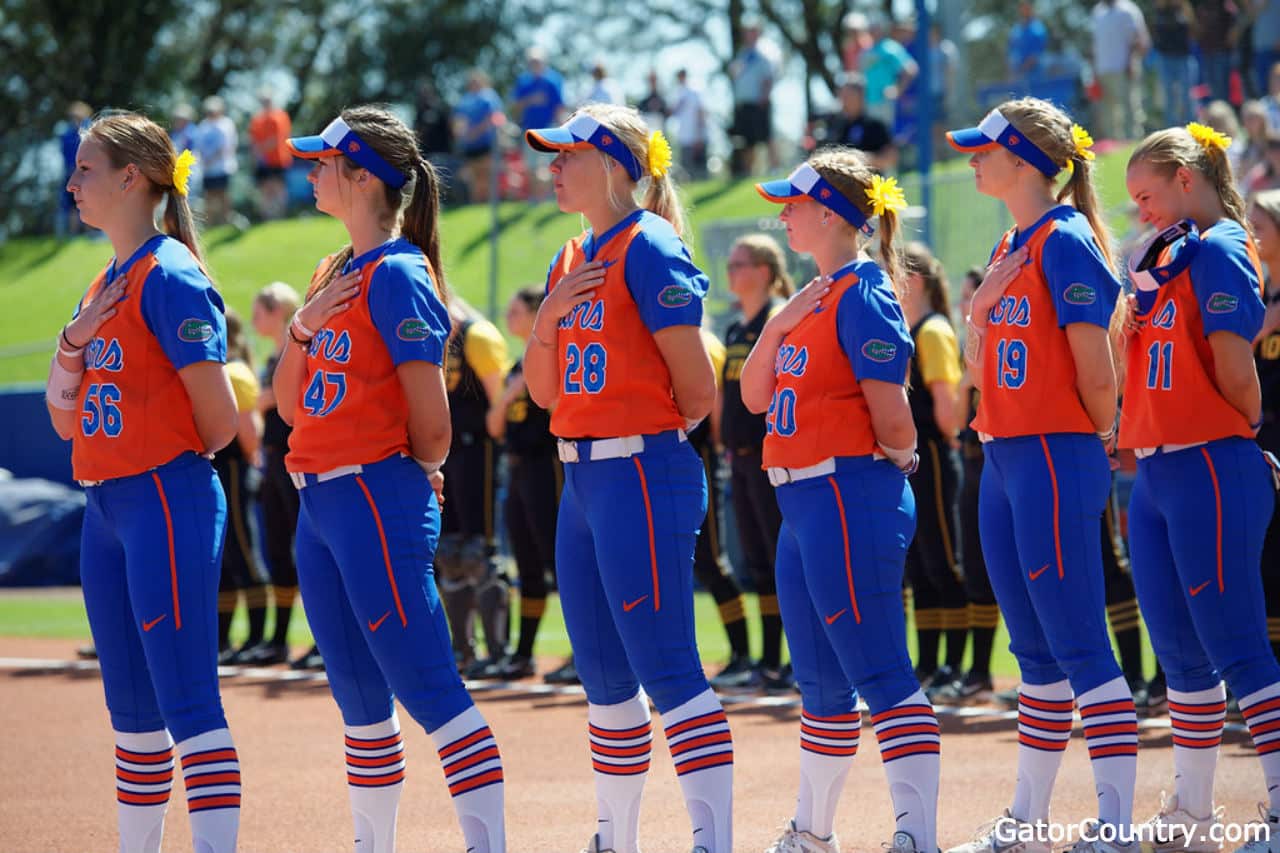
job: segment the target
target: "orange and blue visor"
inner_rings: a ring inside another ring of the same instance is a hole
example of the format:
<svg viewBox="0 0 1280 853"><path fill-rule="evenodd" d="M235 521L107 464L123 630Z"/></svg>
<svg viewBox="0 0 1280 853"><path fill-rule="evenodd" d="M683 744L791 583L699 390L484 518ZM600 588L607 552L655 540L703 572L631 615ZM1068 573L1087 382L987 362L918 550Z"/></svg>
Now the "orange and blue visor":
<svg viewBox="0 0 1280 853"><path fill-rule="evenodd" d="M305 159L318 159L344 155L394 189L401 189L409 179L400 171L390 164L361 138L342 118L338 116L319 135L291 138L286 141L292 153Z"/></svg>
<svg viewBox="0 0 1280 853"><path fill-rule="evenodd" d="M785 179L756 183L756 189L763 198L774 203L787 203L815 201L834 212L869 237L874 234L874 228L869 224L867 216L851 201L807 163L802 163Z"/></svg>
<svg viewBox="0 0 1280 853"><path fill-rule="evenodd" d="M594 148L607 154L622 165L633 181L639 181L645 173L639 160L625 143L619 138L618 134L589 115L578 114L559 127L527 130L525 134L526 142L534 149L545 152L573 151Z"/></svg>
<svg viewBox="0 0 1280 853"><path fill-rule="evenodd" d="M990 112L976 127L947 132L946 136L952 147L961 152L972 152L992 149L997 146L1003 147L1019 158L1033 165L1036 169L1049 178L1055 178L1064 167L1055 162L1008 121L997 109Z"/></svg>

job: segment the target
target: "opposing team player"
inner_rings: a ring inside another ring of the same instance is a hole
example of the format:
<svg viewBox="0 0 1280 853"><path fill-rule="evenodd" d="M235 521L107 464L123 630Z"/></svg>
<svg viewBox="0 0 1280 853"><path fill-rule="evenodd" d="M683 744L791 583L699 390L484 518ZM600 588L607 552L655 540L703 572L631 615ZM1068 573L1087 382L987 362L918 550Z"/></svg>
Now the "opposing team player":
<svg viewBox="0 0 1280 853"><path fill-rule="evenodd" d="M226 517L226 498L207 457L230 442L236 434L236 406L225 371L226 335L222 302L204 268L186 195L191 153L176 154L165 130L140 114L122 113L99 118L84 132L68 187L84 223L103 229L114 250L114 259L89 287L70 322L62 330L46 388L50 414L58 435L71 440L73 474L85 488L87 500L81 546L81 581L114 733L120 850L158 853L174 772L175 749L184 776L194 849L200 853L229 853L235 849L240 813L240 766L221 705L215 662L217 653L216 598ZM155 213L164 204L163 233L156 228Z"/></svg>
<svg viewBox="0 0 1280 853"><path fill-rule="evenodd" d="M916 432L905 388L913 347L894 283L905 276L894 240L905 199L893 180L873 174L861 152L837 149L817 153L785 179L757 185L764 198L781 204L790 247L813 256L821 273L766 323L741 373L742 399L750 411L767 412L763 457L783 515L776 565L779 602L803 705L801 724L801 776L796 814L771 849L772 853L815 853L838 850L834 829L835 809L860 740L859 693L869 707L897 818L890 853L931 853L935 850L940 741L937 719L912 670L900 606L905 556L915 528L915 502L906 477L917 469ZM882 267L867 254L866 245L878 226Z"/></svg>
<svg viewBox="0 0 1280 853"><path fill-rule="evenodd" d="M590 104L559 128L529 130L525 138L534 149L557 153L551 168L559 209L583 215L592 227L565 245L553 260L523 366L530 394L538 404L550 410L566 475L557 528L556 565L562 606L578 672L588 696L588 718L600 822L588 850L636 853L640 799L650 758L650 698L660 713L693 826L694 851L731 853L733 745L726 718L701 669L694 631L692 563L696 533L707 510L706 484L701 463L688 444L684 427L707 416L714 402L716 381L699 330L706 282L680 238L684 224L670 170L670 149L660 132L650 133L635 109ZM634 197L643 188L643 207Z"/></svg>
<svg viewBox="0 0 1280 853"><path fill-rule="evenodd" d="M359 853L394 851L396 817L405 771L403 745L392 693L434 739L468 850L478 853L504 852L503 768L493 734L463 686L454 663L446 619L430 568L441 525L437 497L450 434L443 365L450 326L438 235L438 181L434 168L421 156L412 131L385 109L362 106L344 110L320 135L289 140L294 154L318 161L310 176L319 210L342 221L352 242L319 264L305 303L289 326L292 341L277 366L273 385L280 415L293 426L286 463L302 498L297 541L299 579L311 628L326 664L329 683L344 720L348 786Z"/></svg>

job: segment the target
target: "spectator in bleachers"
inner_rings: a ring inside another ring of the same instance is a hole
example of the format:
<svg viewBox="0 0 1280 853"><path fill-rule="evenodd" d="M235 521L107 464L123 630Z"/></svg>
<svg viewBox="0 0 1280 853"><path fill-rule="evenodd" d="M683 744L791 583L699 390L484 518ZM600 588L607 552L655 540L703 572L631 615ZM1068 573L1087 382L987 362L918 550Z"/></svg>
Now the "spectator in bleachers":
<svg viewBox="0 0 1280 853"><path fill-rule="evenodd" d="M560 74L547 65L545 52L535 45L526 52L527 70L521 73L516 81L512 97L514 113L518 118L521 131L559 125L564 107L563 84ZM535 150L530 146L522 145L530 186L529 199L534 201L545 199L550 195L549 166L552 156Z"/></svg>
<svg viewBox="0 0 1280 853"><path fill-rule="evenodd" d="M1208 88L1208 96L1212 99L1230 100L1230 80L1236 45L1236 31L1239 15L1238 7L1234 0L1198 0L1195 4L1195 38L1200 52L1201 80Z"/></svg>
<svg viewBox="0 0 1280 853"><path fill-rule="evenodd" d="M873 167L880 171L891 170L896 163L897 154L889 128L879 119L867 114L865 107L866 81L860 74L852 73L847 75L838 92L840 103L840 111L819 118L815 123L814 134L815 148L834 146L847 146L855 148L868 154Z"/></svg>
<svg viewBox="0 0 1280 853"><path fill-rule="evenodd" d="M636 106L648 125L653 128L663 128L669 113L668 105L659 90L658 76L656 70L651 70L647 75L648 90L647 94Z"/></svg>
<svg viewBox="0 0 1280 853"><path fill-rule="evenodd" d="M1280 62L1272 66L1267 83L1267 94L1261 99L1266 115L1269 128L1280 129Z"/></svg>
<svg viewBox="0 0 1280 853"><path fill-rule="evenodd" d="M1228 151L1228 157L1232 166L1232 173L1239 183L1250 170L1265 159L1266 144L1269 125L1266 110L1261 101L1249 100L1241 107L1240 131L1232 136L1233 142Z"/></svg>
<svg viewBox="0 0 1280 853"><path fill-rule="evenodd" d="M674 135L676 140L680 165L690 179L701 179L707 177L707 126L706 113L701 92L689 85L687 69L681 68L676 73L677 88L671 103L670 114L675 123Z"/></svg>
<svg viewBox="0 0 1280 853"><path fill-rule="evenodd" d="M846 38L856 44L870 46L859 50L857 70L863 74L865 81L865 110L891 128L895 120L896 105L899 95L918 74L918 66L905 47L886 35L883 24L877 19L873 20L862 14L854 12L845 16L842 25L846 33Z"/></svg>
<svg viewBox="0 0 1280 853"><path fill-rule="evenodd" d="M180 152L185 149L196 151L197 126L195 122L195 113L191 106L185 103L179 103L173 110L169 134L176 151ZM198 161L193 168L192 174L188 185L190 194L194 191L199 182L194 180L196 173L199 169Z"/></svg>
<svg viewBox="0 0 1280 853"><path fill-rule="evenodd" d="M1244 195L1247 202L1254 196L1261 192L1280 188L1280 130L1270 130L1268 134L1264 160L1253 168L1244 178Z"/></svg>
<svg viewBox="0 0 1280 853"><path fill-rule="evenodd" d="M286 213L288 198L285 175L292 163L292 156L286 143L291 133L291 121L287 112L275 105L271 91L264 90L259 97L261 109L250 121L249 134L255 157L255 181L259 196L259 213L263 220L278 219Z"/></svg>
<svg viewBox="0 0 1280 853"><path fill-rule="evenodd" d="M932 121L936 127L947 120L948 114L955 100L956 86L960 62L959 53L954 43L943 36L940 27L934 23L930 29L930 70L929 91L932 109Z"/></svg>
<svg viewBox="0 0 1280 853"><path fill-rule="evenodd" d="M1048 45L1048 30L1036 14L1033 2L1020 2L1019 7L1019 19L1010 30L1006 54L1009 76L1019 94L1030 94L1041 72L1042 59Z"/></svg>
<svg viewBox="0 0 1280 853"><path fill-rule="evenodd" d="M1142 72L1141 60L1149 48L1150 40L1142 12L1129 0L1102 0L1091 10L1093 70L1102 92L1097 123L1100 139L1137 139L1143 135L1145 122L1142 100Z"/></svg>
<svg viewBox="0 0 1280 853"><path fill-rule="evenodd" d="M1194 74L1194 61L1191 56L1192 38L1192 27L1195 21L1195 14L1188 0L1156 0L1151 35L1162 101L1164 125L1181 126L1188 122L1192 113L1191 92Z"/></svg>
<svg viewBox="0 0 1280 853"><path fill-rule="evenodd" d="M465 188L459 185L459 166L453 152L452 112L430 79L424 79L419 84L416 95L413 128L423 155L436 169L440 179L441 204L446 205L460 203L464 196Z"/></svg>
<svg viewBox="0 0 1280 853"><path fill-rule="evenodd" d="M592 79L579 105L594 103L623 104L624 100L620 89L614 79L608 77L608 72L603 60L598 59L593 62L590 73Z"/></svg>
<svg viewBox="0 0 1280 853"><path fill-rule="evenodd" d="M733 174L738 177L755 173L755 154L758 147L763 144L768 149L770 168L777 160L772 131L772 91L778 71L779 56L775 47L761 35L761 26L758 20L744 16L741 27L741 47L729 65L734 101L733 123L730 132L733 142Z"/></svg>
<svg viewBox="0 0 1280 853"><path fill-rule="evenodd" d="M88 127L92 113L91 107L83 101L74 101L68 106L65 124L58 136L64 167L64 175L62 187L59 196L58 212L55 224L55 231L59 237L71 236L79 233L82 225L73 195L64 188L76 169L76 157L79 147L82 131Z"/></svg>
<svg viewBox="0 0 1280 853"><path fill-rule="evenodd" d="M464 162L462 177L467 187L468 199L473 202L488 202L493 178L492 171L498 128L502 121L502 101L491 86L487 73L474 68L468 74L465 94L454 109L453 128Z"/></svg>
<svg viewBox="0 0 1280 853"><path fill-rule="evenodd" d="M229 189L231 177L238 170L236 125L226 113L224 100L217 96L209 96L203 103L204 118L199 125L196 134L197 147L195 152L202 165L205 221L209 225L218 225L227 223L231 217L232 211Z"/></svg>
<svg viewBox="0 0 1280 853"><path fill-rule="evenodd" d="M1253 55L1253 74L1257 92L1267 91L1271 68L1280 60L1280 0L1249 0L1249 17L1251 24L1251 43Z"/></svg>

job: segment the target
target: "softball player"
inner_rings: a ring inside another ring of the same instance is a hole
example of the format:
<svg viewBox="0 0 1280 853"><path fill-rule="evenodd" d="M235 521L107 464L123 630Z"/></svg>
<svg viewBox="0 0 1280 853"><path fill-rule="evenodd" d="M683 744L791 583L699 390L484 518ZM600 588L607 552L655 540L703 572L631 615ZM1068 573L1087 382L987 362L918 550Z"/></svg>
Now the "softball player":
<svg viewBox="0 0 1280 853"><path fill-rule="evenodd" d="M638 811L650 754L650 697L662 716L669 746L693 826L694 850L706 853L732 852L732 741L726 718L701 669L694 631L692 563L696 535L708 505L702 465L688 444L684 428L709 414L715 399L715 379L699 330L706 282L680 238L683 223L670 170L671 152L661 132L650 133L635 109L589 104L558 128L528 130L525 138L534 149L557 153L551 167L559 209L584 215L592 228L564 246L554 260L523 365L530 395L549 410L566 474L557 527L556 564L561 601L577 669L587 694L589 731L600 821L587 850L636 853ZM643 208L633 198L639 185L645 186Z"/></svg>
<svg viewBox="0 0 1280 853"><path fill-rule="evenodd" d="M847 149L829 149L814 155L786 179L756 185L763 197L780 205L791 249L814 256L820 273L766 324L741 372L742 400L751 411L767 412L763 459L783 516L776 561L778 596L796 678L802 694L800 787L796 813L770 853L815 853L838 850L833 829L836 805L859 743L858 693L869 706L897 817L890 853L935 852L940 740L937 719L912 670L900 608L905 556L915 528L915 502L906 478L917 468L916 435L905 387L913 347L894 284L904 278L894 239L904 199L894 180L872 174L862 153ZM875 219L880 231L882 268L865 251Z"/></svg>
<svg viewBox="0 0 1280 853"><path fill-rule="evenodd" d="M721 379L720 426L721 439L730 462L731 491L740 549L758 596L762 634L762 654L757 671L761 685L768 690L787 690L795 685L789 667L782 666L782 622L778 607L774 569L778 535L782 520L775 493L762 466L761 452L766 431L765 416L751 412L743 405L740 384L742 366L768 320L794 291L781 248L766 234L753 234L738 239L731 248L727 264L729 288L737 300L740 313L729 326L725 334L726 357Z"/></svg>
<svg viewBox="0 0 1280 853"><path fill-rule="evenodd" d="M240 801L239 765L218 691L216 599L226 518L225 496L207 457L236 437L235 401L225 372L226 340L222 301L204 269L186 196L191 153L176 154L164 129L139 114L119 113L97 119L84 133L67 187L85 223L103 230L115 251L114 259L89 287L70 322L62 330L46 388L49 411L58 436L72 441L72 467L87 497L81 548L81 577L87 615L100 662L106 701L114 731L120 850L158 853L173 778L175 750L183 771L194 849L200 853L228 853L236 848ZM155 209L164 202L163 234L156 229Z"/></svg>
<svg viewBox="0 0 1280 853"><path fill-rule="evenodd" d="M305 303L289 326L291 340L275 371L274 388L281 417L293 426L286 463L301 497L297 544L299 580L313 634L326 662L329 684L344 719L348 785L359 853L394 851L396 817L405 771L403 746L392 694L434 739L468 850L478 853L504 852L503 768L493 734L463 686L454 663L447 623L430 567L440 528L440 471L451 439L443 365L450 324L439 260L437 175L419 151L412 131L383 108L361 106L344 110L320 135L289 140L293 154L318 161L310 176L319 210L341 220L353 242L319 264Z"/></svg>
<svg viewBox="0 0 1280 853"><path fill-rule="evenodd" d="M1134 580L1153 647L1166 673L1174 743L1175 791L1151 822L1168 833L1157 834L1158 848L1209 851L1219 845L1208 833L1219 818L1212 801L1213 780L1225 709L1224 679L1237 698L1261 763L1270 799L1260 806L1271 835L1240 849L1258 853L1280 849L1280 665L1270 649L1259 564L1276 493L1272 470L1253 439L1262 425L1261 395L1251 347L1263 324L1261 271L1226 152L1230 139L1209 127L1195 124L1156 132L1141 142L1130 158L1125 182L1142 220L1160 230L1149 246L1134 254L1129 264L1137 295L1130 298L1124 407L1119 445L1135 450L1138 468L1129 513ZM1183 842L1187 826L1196 828L1196 837Z"/></svg>
<svg viewBox="0 0 1280 853"><path fill-rule="evenodd" d="M906 574L913 593L917 648L916 671L930 698L960 675L969 627L968 605L958 558L956 538L956 495L959 483L958 465L952 445L964 414L957 390L961 377L961 360L957 337L949 319L949 290L942 265L923 243L913 242L905 248L906 276L903 310L912 334L915 356L911 362L909 399L921 449L919 469L909 477L917 508L917 532L907 552ZM945 663L938 665L939 643L945 633L947 644Z"/></svg>
<svg viewBox="0 0 1280 853"><path fill-rule="evenodd" d="M1027 851L1048 851L1048 838L1033 829L1048 818L1051 790L1071 732L1073 701L1080 708L1098 796L1099 831L1078 842L1075 849L1099 853L1133 848L1130 827L1137 752L1136 715L1132 696L1112 653L1105 616L1100 522L1110 489L1108 450L1115 436L1116 386L1107 329L1119 292L1092 182L1091 138L1058 109L1045 101L1028 98L1002 103L976 127L947 134L953 147L970 153L978 191L1003 201L1016 223L993 250L993 264L973 301L966 352L977 353L976 379L982 393L975 422L986 456L980 495L980 528L986 565L1020 668L1018 781L1010 809L985 832L955 851L1003 850L1028 832ZM983 297L988 291L1002 292L993 308ZM1069 176L1060 188L1054 184L1065 170Z"/></svg>

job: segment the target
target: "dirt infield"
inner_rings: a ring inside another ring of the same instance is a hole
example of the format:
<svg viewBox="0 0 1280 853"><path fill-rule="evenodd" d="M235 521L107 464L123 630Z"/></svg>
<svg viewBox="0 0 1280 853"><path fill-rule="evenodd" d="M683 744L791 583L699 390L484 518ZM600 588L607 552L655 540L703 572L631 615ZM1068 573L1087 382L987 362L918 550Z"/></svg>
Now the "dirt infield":
<svg viewBox="0 0 1280 853"><path fill-rule="evenodd" d="M97 672L24 667L0 665L0 729L3 733L3 771L0 775L0 849L8 853L116 851L112 740ZM244 804L239 848L247 853L334 853L351 850L340 719L324 682L240 676L223 679L222 695L242 763ZM518 687L477 693L477 701L499 740L505 764L509 850L513 853L580 851L593 829L595 812L585 728L585 699L580 695L533 694ZM739 703L727 707L736 745L736 851L763 851L793 807L799 763L797 705ZM939 836L943 847L968 839L976 824L995 816L1012 796L1017 730L1013 721L994 714L967 718L944 716ZM409 771L399 818L399 851L410 853L463 850L462 840L429 737L402 714ZM890 834L893 817L873 734L864 724L862 750L849 777L836 826L845 851L877 851ZM666 748L658 736L642 814L642 846L648 853L683 853L689 848L688 821ZM1230 824L1257 819L1254 804L1265 792L1261 772L1245 733L1235 730L1226 735L1218 772L1217 797ZM1054 801L1054 819L1073 822L1094 814L1096 797L1079 726L1063 763ZM1173 777L1169 730L1149 727L1142 731L1136 815L1141 820L1153 813ZM72 660L74 642L0 638L0 658ZM188 824L178 784L169 815L164 851L190 851Z"/></svg>

